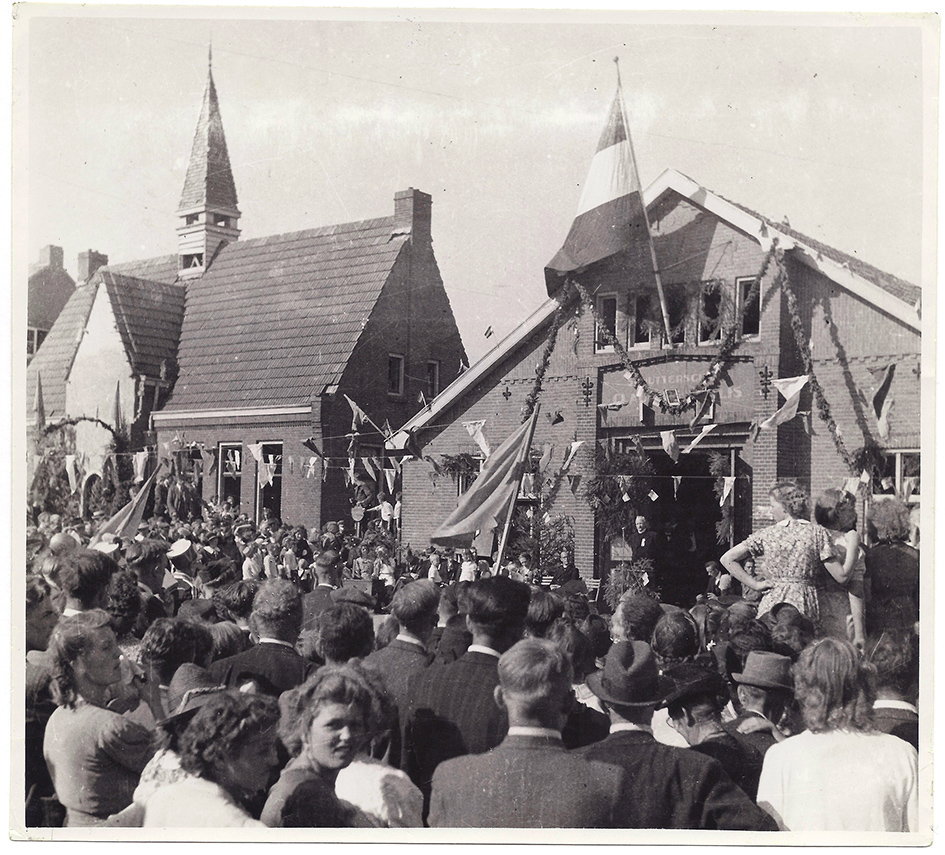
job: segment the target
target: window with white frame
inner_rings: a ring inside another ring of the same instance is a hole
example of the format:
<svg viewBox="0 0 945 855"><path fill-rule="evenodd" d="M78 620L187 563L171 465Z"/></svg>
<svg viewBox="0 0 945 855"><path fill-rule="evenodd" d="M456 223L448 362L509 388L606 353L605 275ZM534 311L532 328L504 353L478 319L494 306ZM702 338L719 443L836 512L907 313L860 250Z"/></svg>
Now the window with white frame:
<svg viewBox="0 0 945 855"><path fill-rule="evenodd" d="M723 323L723 296L722 283L717 280L702 283L699 296L698 333L698 344L711 344L717 342L721 338Z"/></svg>
<svg viewBox="0 0 945 855"><path fill-rule="evenodd" d="M595 325L595 353L610 353L614 351L613 345L609 343L609 337L616 338L617 322L617 295L609 294L607 295L599 295L596 300L596 304L598 320ZM610 333L610 336L606 335L605 330Z"/></svg>
<svg viewBox="0 0 945 855"><path fill-rule="evenodd" d="M736 311L740 313L744 312L739 333L741 337L745 338L758 336L760 331L760 292L752 296L752 291L756 281L756 277L743 277L735 279L736 289Z"/></svg>
<svg viewBox="0 0 945 855"><path fill-rule="evenodd" d="M899 451L888 451L883 454L881 465L874 474L872 485L873 498L880 499L887 496L896 496L910 504L919 504L921 493L921 456L919 450L912 449Z"/></svg>
<svg viewBox="0 0 945 855"><path fill-rule="evenodd" d="M404 356L399 354L389 354L388 359L388 379L387 390L389 395L394 396L402 396L404 393Z"/></svg>
<svg viewBox="0 0 945 855"><path fill-rule="evenodd" d="M633 301L634 313L632 347L646 348L651 347L653 302L649 293L635 296Z"/></svg>
<svg viewBox="0 0 945 855"><path fill-rule="evenodd" d="M268 471L268 478L256 477L256 521L260 522L267 518L281 519L282 476L283 470L283 442L264 442L261 447L262 461L256 464L259 469L265 467Z"/></svg>
<svg viewBox="0 0 945 855"><path fill-rule="evenodd" d="M241 498L242 457L243 453L242 443L222 443L218 444L218 473L217 496L219 502L224 503L231 500L234 507L239 509Z"/></svg>

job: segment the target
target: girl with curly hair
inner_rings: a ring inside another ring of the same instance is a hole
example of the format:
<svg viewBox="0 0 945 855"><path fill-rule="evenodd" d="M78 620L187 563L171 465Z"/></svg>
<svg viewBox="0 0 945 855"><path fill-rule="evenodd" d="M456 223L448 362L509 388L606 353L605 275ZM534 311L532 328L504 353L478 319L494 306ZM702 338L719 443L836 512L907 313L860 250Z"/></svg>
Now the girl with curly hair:
<svg viewBox="0 0 945 855"><path fill-rule="evenodd" d="M770 747L765 756L757 797L758 804L774 817L782 831L882 831L911 832L917 829L917 751L904 740L874 729L871 712L875 696L872 668L850 642L826 637L805 648L793 669L795 693L807 730Z"/></svg>
<svg viewBox="0 0 945 855"><path fill-rule="evenodd" d="M809 496L799 485L790 481L780 481L769 491L769 506L774 525L756 532L724 554L720 560L731 575L740 582L745 590L751 589L764 592L757 611L759 618L781 602L791 603L817 624L820 612L817 587L818 577L824 567L839 584L846 584L849 576L835 556L829 535L823 527L809 521ZM763 578L755 578L748 573L743 565L746 559L764 556Z"/></svg>
<svg viewBox="0 0 945 855"><path fill-rule="evenodd" d="M387 714L379 686L371 674L355 664L322 667L300 686L284 693L279 700L282 713L279 730L282 742L293 757L270 792L261 816L262 823L270 827L338 827L371 826L370 822L352 805L339 799L335 793L336 780L341 770L349 766L372 738L372 728Z"/></svg>
<svg viewBox="0 0 945 855"><path fill-rule="evenodd" d="M229 690L217 693L198 710L177 741L180 768L189 775L155 790L145 804L143 827L264 827L245 808L259 792L266 789L271 775L278 764L277 743L278 704L270 697Z"/></svg>

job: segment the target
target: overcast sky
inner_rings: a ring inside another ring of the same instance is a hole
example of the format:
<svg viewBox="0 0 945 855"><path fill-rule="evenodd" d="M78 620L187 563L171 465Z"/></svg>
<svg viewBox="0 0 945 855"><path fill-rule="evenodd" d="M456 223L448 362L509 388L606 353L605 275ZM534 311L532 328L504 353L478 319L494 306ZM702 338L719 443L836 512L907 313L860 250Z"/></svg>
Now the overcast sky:
<svg viewBox="0 0 945 855"><path fill-rule="evenodd" d="M932 268L923 269L923 189L934 185L923 173L923 86L923 35L917 19L862 16L793 17L613 14L597 20L533 13L529 22L489 21L485 12L459 12L466 22L441 20L341 20L289 19L284 9L282 19L246 20L244 12L194 8L163 20L73 6L62 16L21 15L14 76L19 114L14 187L17 208L14 271L20 282L44 244L61 245L73 277L79 250L96 249L118 262L176 252L176 214L207 73L207 48L212 38L214 73L239 201L244 239L392 214L394 192L412 186L432 194L434 249L469 355L476 359L497 340L483 337L489 325L501 336L545 298L542 269L559 248L570 226L616 84L614 57L619 57L631 130L644 186L671 166L721 195L813 237L916 284L931 284Z"/></svg>

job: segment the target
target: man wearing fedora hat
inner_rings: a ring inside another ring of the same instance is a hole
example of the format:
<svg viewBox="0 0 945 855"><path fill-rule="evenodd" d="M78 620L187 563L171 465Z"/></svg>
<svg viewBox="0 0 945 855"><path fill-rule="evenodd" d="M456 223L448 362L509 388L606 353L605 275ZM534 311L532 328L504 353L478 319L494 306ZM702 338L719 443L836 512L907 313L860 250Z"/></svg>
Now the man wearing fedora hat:
<svg viewBox="0 0 945 855"><path fill-rule="evenodd" d="M665 674L673 681L674 687L664 699L663 706L667 707L672 727L685 739L692 749L718 760L731 778L751 799L755 798L761 771L760 757L738 739L724 730L721 719L721 709L728 694L724 681L718 672L694 663L684 663L667 670Z"/></svg>
<svg viewBox="0 0 945 855"><path fill-rule="evenodd" d="M749 652L742 672L732 674L732 678L737 685L737 698L742 711L739 716L723 725L726 731L751 747L761 758L772 745L786 738L777 725L793 697L793 682L790 658L776 653L758 650Z"/></svg>
<svg viewBox="0 0 945 855"><path fill-rule="evenodd" d="M631 828L777 830L776 824L737 787L716 760L691 750L664 745L654 739L650 725L654 710L676 684L659 675L654 654L647 643L629 640L615 643L606 656L604 668L588 677L587 684L610 717L610 734L603 740L579 751L590 759L601 759L622 766L627 773L627 790L617 815L618 827Z"/></svg>

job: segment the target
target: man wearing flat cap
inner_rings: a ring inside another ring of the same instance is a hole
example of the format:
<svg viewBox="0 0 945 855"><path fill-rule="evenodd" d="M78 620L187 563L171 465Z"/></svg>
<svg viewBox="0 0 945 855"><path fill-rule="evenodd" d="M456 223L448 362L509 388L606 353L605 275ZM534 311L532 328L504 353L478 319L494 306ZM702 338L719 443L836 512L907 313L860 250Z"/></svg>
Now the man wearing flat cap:
<svg viewBox="0 0 945 855"><path fill-rule="evenodd" d="M751 651L748 655L742 672L732 674L732 679L737 685L737 698L742 711L739 716L723 725L726 731L753 749L761 758L772 745L786 738L777 725L793 697L793 679L791 673L791 661L789 657L766 651Z"/></svg>
<svg viewBox="0 0 945 855"><path fill-rule="evenodd" d="M668 669L665 673L675 686L665 697L661 706L667 706L671 725L687 742L692 749L715 759L721 764L731 778L751 799L755 798L761 771L759 757L738 739L727 732L722 726L721 711L728 693L722 677L715 671L693 663L685 663Z"/></svg>
<svg viewBox="0 0 945 855"><path fill-rule="evenodd" d="M777 826L731 779L718 761L689 749L668 746L655 741L650 724L654 710L676 686L672 681L660 676L652 650L646 642L628 640L615 642L606 656L604 668L588 677L587 684L610 717L610 734L603 740L579 750L583 756L620 765L627 773L627 787L617 817L617 826L625 828L715 829L740 830L777 830Z"/></svg>

